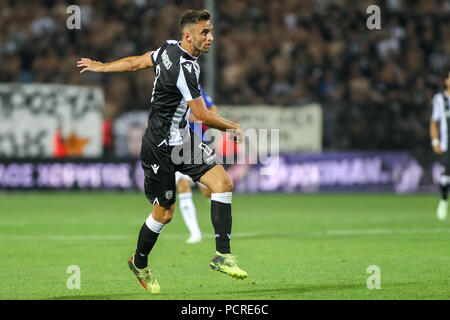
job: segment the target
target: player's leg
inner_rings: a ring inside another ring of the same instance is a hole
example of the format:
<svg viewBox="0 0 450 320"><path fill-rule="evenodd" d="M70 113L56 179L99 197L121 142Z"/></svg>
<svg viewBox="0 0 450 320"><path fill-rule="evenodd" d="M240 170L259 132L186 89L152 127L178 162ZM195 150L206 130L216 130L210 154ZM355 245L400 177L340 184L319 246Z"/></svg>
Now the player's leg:
<svg viewBox="0 0 450 320"><path fill-rule="evenodd" d="M232 223L231 206L233 184L229 176L221 165L216 165L209 170L200 178L200 182L206 186L211 190L211 217L216 237L216 249L221 253L230 253L230 239Z"/></svg>
<svg viewBox="0 0 450 320"><path fill-rule="evenodd" d="M200 178L200 182L211 190L211 219L215 233L216 249L216 253L210 263L210 267L215 270L226 273L231 277L238 279L243 279L247 277L247 273L238 267L234 256L231 255L230 243L232 226L232 219L231 208L233 185L231 179L226 172L222 165L216 165L210 169Z"/></svg>
<svg viewBox="0 0 450 320"><path fill-rule="evenodd" d="M135 254L130 258L128 262L130 270L134 273L141 284L144 288L152 293L160 293L160 288L159 284L148 268L148 256L157 241L159 235L167 223L168 223L172 220L175 204L174 204L169 207L165 207L155 204L151 213L141 228L138 238Z"/></svg>
<svg viewBox="0 0 450 320"><path fill-rule="evenodd" d="M192 197L192 191L190 183L192 181L190 177L184 175L179 172L176 172L176 181L180 210L184 221L190 233L190 237L185 241L188 243L196 243L201 241L202 237L200 229L198 225L196 210Z"/></svg>
<svg viewBox="0 0 450 320"><path fill-rule="evenodd" d="M152 211L141 228L138 239L134 262L136 266L141 269L148 267L148 256L151 251L157 240L159 235L164 228L166 224L172 220L175 204L168 207L160 206L162 205L155 204Z"/></svg>
<svg viewBox="0 0 450 320"><path fill-rule="evenodd" d="M442 170L439 182L439 185L441 193L441 199L438 206L436 213L439 220L445 220L447 216L448 208L448 193L450 181L449 170L449 166L448 164L449 160L448 153L446 152L440 156L441 162Z"/></svg>
<svg viewBox="0 0 450 320"><path fill-rule="evenodd" d="M141 151L141 163L145 174L144 187L145 194L147 198L153 206L153 210L145 221L140 230L135 253L128 261L129 268L136 276L143 287L153 293L158 293L160 288L158 283L151 273L148 267L148 257L157 240L160 233L168 222L172 219L175 206L176 191L175 180L175 171L170 156L171 149L164 145L160 147L156 146L149 140L143 139Z"/></svg>
<svg viewBox="0 0 450 320"><path fill-rule="evenodd" d="M195 139L195 135L191 133L191 140L186 147L191 147L191 162L180 165L177 170L188 175L195 181L201 183L211 190L211 219L215 233L216 249L216 253L210 264L210 268L227 274L231 277L239 279L243 279L247 277L247 273L238 267L235 258L231 255L230 244L232 222L231 207L233 184L231 179L226 172L222 165L219 165L213 160L218 158L209 146L202 142L198 143ZM197 163L200 158L202 160L200 164Z"/></svg>
<svg viewBox="0 0 450 320"><path fill-rule="evenodd" d="M203 195L207 198L211 198L211 190L207 187L200 183L198 183L198 185L199 189Z"/></svg>

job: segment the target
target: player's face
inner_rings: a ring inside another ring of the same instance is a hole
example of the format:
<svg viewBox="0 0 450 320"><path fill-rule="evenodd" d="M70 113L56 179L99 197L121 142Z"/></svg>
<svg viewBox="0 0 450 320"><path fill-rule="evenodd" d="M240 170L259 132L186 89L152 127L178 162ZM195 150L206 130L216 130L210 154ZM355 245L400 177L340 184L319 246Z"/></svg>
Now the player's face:
<svg viewBox="0 0 450 320"><path fill-rule="evenodd" d="M449 89L450 91L450 73L449 71L447 78L445 80L445 84L448 90Z"/></svg>
<svg viewBox="0 0 450 320"><path fill-rule="evenodd" d="M212 33L212 25L210 20L205 21L199 21L192 29L192 44L194 48L200 52L205 53L209 52L214 39Z"/></svg>

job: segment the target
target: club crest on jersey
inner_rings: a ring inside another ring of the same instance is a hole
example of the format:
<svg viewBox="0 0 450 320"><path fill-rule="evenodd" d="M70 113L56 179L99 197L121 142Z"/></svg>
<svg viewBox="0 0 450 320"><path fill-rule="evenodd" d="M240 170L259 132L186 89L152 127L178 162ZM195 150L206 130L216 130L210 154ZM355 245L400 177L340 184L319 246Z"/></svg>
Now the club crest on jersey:
<svg viewBox="0 0 450 320"><path fill-rule="evenodd" d="M184 66L191 74L192 70L192 66L189 62L188 64L184 64Z"/></svg>
<svg viewBox="0 0 450 320"><path fill-rule="evenodd" d="M171 199L173 195L173 191L171 190L169 190L165 192L165 197L167 200Z"/></svg>

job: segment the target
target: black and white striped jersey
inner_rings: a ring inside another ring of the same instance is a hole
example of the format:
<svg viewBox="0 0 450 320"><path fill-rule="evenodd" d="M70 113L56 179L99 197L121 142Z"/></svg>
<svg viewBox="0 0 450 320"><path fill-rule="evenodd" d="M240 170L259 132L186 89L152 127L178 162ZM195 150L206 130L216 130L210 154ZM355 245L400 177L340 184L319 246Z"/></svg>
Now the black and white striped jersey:
<svg viewBox="0 0 450 320"><path fill-rule="evenodd" d="M439 122L440 132L440 136L441 148L444 152L448 150L449 131L450 121L450 96L443 92L439 92L433 97L432 102L433 107L431 119L433 121Z"/></svg>
<svg viewBox="0 0 450 320"><path fill-rule="evenodd" d="M151 58L155 67L155 77L150 105L150 111L148 120L149 130L146 130L146 134L155 144L163 143L164 139L168 145L173 146L182 144L183 138L189 135L189 120L187 117L189 108L187 102L202 97L199 87L200 68L196 57L191 56L188 52L181 48L180 42L173 40L169 40L156 50L151 52Z"/></svg>

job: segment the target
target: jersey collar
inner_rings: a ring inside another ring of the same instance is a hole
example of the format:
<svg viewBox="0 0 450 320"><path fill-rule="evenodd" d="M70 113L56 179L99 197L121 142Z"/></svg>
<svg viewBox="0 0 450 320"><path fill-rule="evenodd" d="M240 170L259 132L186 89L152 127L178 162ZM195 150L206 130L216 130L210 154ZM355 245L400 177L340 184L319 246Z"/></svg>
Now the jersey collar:
<svg viewBox="0 0 450 320"><path fill-rule="evenodd" d="M184 49L182 48L180 44L181 44L181 42L180 40L177 44L178 47L185 53L190 57L195 60L199 59L197 58L199 57L194 57L188 52Z"/></svg>

